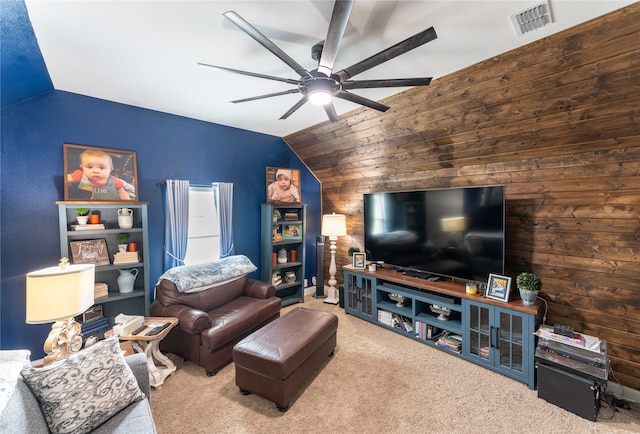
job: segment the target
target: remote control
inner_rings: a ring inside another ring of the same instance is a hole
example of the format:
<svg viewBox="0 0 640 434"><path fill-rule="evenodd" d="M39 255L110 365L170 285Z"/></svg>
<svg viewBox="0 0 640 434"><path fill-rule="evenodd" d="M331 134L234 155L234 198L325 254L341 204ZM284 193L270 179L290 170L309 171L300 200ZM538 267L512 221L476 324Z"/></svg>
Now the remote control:
<svg viewBox="0 0 640 434"><path fill-rule="evenodd" d="M143 330L147 328L147 326L143 324L142 326L132 332L131 335L136 335L143 331Z"/></svg>
<svg viewBox="0 0 640 434"><path fill-rule="evenodd" d="M171 325L171 324L169 321L161 326L158 326L154 328L147 333L146 332L146 336L154 336L158 334Z"/></svg>

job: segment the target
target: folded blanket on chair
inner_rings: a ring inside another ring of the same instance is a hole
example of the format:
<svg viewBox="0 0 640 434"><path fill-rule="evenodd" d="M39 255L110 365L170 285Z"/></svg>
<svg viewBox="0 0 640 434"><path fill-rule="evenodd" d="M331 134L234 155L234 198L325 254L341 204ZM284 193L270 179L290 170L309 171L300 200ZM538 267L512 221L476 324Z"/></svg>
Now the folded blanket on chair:
<svg viewBox="0 0 640 434"><path fill-rule="evenodd" d="M257 270L257 267L253 264L249 258L243 255L236 255L220 259L217 261L201 264L180 266L172 268L160 276L158 283L164 279L173 282L179 292L188 293L201 291L227 283L229 281L243 277L252 272Z"/></svg>

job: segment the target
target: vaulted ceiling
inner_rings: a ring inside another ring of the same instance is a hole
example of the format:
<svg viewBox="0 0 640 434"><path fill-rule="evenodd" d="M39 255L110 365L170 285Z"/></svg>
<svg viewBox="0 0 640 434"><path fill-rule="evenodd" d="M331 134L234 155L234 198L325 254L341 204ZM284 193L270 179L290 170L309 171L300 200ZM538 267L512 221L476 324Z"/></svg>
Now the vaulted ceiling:
<svg viewBox="0 0 640 434"><path fill-rule="evenodd" d="M284 136L328 120L322 107L306 104L285 120L278 119L301 98L294 94L234 104L228 101L292 89L292 84L199 67L200 62L268 75L294 79L299 78L292 69L223 17L225 11L234 10L301 65L310 70L318 66L311 56L311 47L326 37L333 1L307 0L287 1L47 1L25 0L29 16L47 69L55 89L278 136ZM553 23L518 37L509 16L533 5L538 1L360 1L355 3L333 71L350 66L431 26L437 31L437 39L358 75L355 79L375 79L421 77L437 78L623 7L633 1L581 1L549 0ZM375 102L407 88L360 89L354 92ZM361 107L347 101L336 101L338 115Z"/></svg>

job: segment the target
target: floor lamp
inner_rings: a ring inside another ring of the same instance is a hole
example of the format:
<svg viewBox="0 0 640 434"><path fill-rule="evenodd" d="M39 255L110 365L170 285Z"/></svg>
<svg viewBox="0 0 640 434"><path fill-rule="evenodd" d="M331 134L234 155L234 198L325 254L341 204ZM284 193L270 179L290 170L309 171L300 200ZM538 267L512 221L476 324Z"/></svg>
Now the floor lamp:
<svg viewBox="0 0 640 434"><path fill-rule="evenodd" d="M81 326L74 320L75 316L81 314L94 304L95 264L79 264L69 265L67 259L63 258L58 267L51 267L31 272L26 275L26 322L30 324L37 324L54 322L52 329L44 345L44 350L47 355L44 359L44 364L63 359L82 348Z"/></svg>
<svg viewBox="0 0 640 434"><path fill-rule="evenodd" d="M339 302L338 292L336 286L337 281L335 277L337 270L335 260L336 246L336 242L339 236L343 236L347 235L346 226L346 218L344 214L324 214L322 221L321 235L329 237L330 243L330 248L331 260L329 268L329 273L330 277L328 281L329 285L328 295L323 303L338 304Z"/></svg>

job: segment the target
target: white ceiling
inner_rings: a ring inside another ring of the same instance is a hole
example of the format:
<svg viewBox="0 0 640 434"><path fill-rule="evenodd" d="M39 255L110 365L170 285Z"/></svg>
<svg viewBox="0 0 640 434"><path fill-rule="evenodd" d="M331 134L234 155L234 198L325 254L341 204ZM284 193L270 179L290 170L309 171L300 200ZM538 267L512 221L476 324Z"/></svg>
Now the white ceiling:
<svg viewBox="0 0 640 434"><path fill-rule="evenodd" d="M200 62L293 79L300 77L280 60L224 18L223 11L234 10L309 71L318 65L311 58L311 46L325 38L334 1L307 0L289 1L45 1L26 0L30 18L55 89L278 136L284 136L327 120L323 109L308 103L285 120L277 119L300 99L297 94L235 104L228 101L291 89L293 85L196 66ZM509 15L535 5L540 1L453 1L359 0L355 5L333 71L350 66L431 26L437 31L437 39L355 77L361 79L440 77L628 5L635 1L605 1L549 0L554 22L541 29L516 37ZM373 100L380 100L405 88L356 90L352 92ZM338 99L335 105L339 115L361 107L356 104Z"/></svg>

